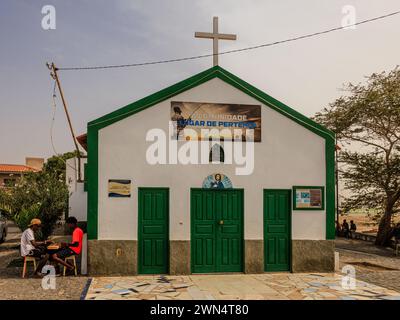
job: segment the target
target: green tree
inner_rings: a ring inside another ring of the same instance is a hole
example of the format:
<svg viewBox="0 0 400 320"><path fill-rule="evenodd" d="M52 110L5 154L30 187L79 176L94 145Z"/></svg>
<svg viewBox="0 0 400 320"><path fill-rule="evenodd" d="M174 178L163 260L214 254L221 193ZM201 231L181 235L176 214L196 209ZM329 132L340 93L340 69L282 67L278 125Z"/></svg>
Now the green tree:
<svg viewBox="0 0 400 320"><path fill-rule="evenodd" d="M22 208L19 213L12 216L13 219L16 224L19 228L20 230L24 230L28 228L29 225L31 220L40 216L40 205L38 204L33 204L28 208Z"/></svg>
<svg viewBox="0 0 400 320"><path fill-rule="evenodd" d="M43 167L43 171L48 172L52 172L54 173L65 180L66 168L66 160L77 156L77 151L73 151L75 152L68 152L61 155L56 155L49 158L47 160Z"/></svg>
<svg viewBox="0 0 400 320"><path fill-rule="evenodd" d="M41 235L45 238L51 235L59 219L68 209L68 190L65 179L66 163L65 161L69 158L74 157L76 153L71 152L60 156L54 156L48 159L44 165L42 171L29 173L25 174L17 183L15 187L6 189L0 190L0 205L4 207L9 213L10 217L22 230L26 228L27 222L34 217L39 218L42 222Z"/></svg>
<svg viewBox="0 0 400 320"><path fill-rule="evenodd" d="M326 126L336 133L338 141L345 147L339 153L339 160L342 164L340 173L345 183L346 188L352 191L352 195L345 199L343 206L343 210L358 209L372 210L378 212L379 218L379 227L376 241L377 245L387 245L391 237L392 228L391 224L393 216L400 211L400 69L396 68L389 72L375 73L368 77L365 84L347 84L348 95L341 97L315 116L315 120Z"/></svg>

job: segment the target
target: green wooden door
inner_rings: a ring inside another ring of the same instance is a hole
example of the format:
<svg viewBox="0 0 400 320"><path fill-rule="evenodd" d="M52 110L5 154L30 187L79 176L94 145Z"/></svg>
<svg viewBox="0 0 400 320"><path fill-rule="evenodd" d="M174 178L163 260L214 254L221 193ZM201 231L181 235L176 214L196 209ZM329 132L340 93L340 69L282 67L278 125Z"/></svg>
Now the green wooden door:
<svg viewBox="0 0 400 320"><path fill-rule="evenodd" d="M191 189L191 248L192 272L197 273L224 272L239 272L243 270L243 190L233 189L225 190Z"/></svg>
<svg viewBox="0 0 400 320"><path fill-rule="evenodd" d="M290 234L291 230L290 225L290 210L291 190L264 190L264 259L265 271L290 271L290 244L291 238Z"/></svg>
<svg viewBox="0 0 400 320"><path fill-rule="evenodd" d="M138 233L138 271L142 274L151 274L168 273L169 243L169 190L166 188L139 188Z"/></svg>

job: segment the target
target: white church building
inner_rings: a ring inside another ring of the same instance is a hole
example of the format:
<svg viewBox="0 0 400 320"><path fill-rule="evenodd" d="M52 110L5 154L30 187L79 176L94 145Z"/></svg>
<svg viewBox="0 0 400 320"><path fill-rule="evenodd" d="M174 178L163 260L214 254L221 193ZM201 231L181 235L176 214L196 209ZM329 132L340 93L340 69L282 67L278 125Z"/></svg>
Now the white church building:
<svg viewBox="0 0 400 320"><path fill-rule="evenodd" d="M334 270L335 202L334 147L335 136L332 132L218 66L215 66L200 73L88 123L87 130L87 166L84 173L87 186L88 273L105 275L166 274L180 275L198 273L235 272L254 273L287 271L292 272L329 272Z"/></svg>

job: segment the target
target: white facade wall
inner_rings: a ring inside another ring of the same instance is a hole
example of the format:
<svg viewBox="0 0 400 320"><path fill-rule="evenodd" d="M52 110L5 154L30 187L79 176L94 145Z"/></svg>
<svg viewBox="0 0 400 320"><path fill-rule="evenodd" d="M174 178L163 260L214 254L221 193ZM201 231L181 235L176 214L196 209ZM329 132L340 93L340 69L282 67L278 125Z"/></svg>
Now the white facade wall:
<svg viewBox="0 0 400 320"><path fill-rule="evenodd" d="M84 189L84 182L78 182L78 159L76 158L66 159L66 181L68 188L69 192L68 211L68 215L76 217L78 221L87 221L87 193ZM82 181L84 178L84 164L88 162L86 158L81 158L81 175Z"/></svg>
<svg viewBox="0 0 400 320"><path fill-rule="evenodd" d="M168 187L170 191L170 240L190 240L190 188L201 188L203 180L209 175L218 172L225 174L231 179L234 188L244 188L244 238L250 240L263 240L263 189L291 189L295 185L325 186L326 175L325 166L325 140L293 121L268 107L262 106L262 141L255 144L254 174L246 176L236 176L235 171L236 165L220 164L194 165L149 165L146 160L146 150L152 143L145 140L147 131L154 128L164 129L168 138L168 126L170 118L170 101L246 104L260 104L260 102L219 79L216 78L106 127L99 131L99 180L98 213L98 240L137 240L138 202L138 187ZM292 239L326 240L326 211L292 211ZM108 179L132 179L132 198L108 198Z"/></svg>

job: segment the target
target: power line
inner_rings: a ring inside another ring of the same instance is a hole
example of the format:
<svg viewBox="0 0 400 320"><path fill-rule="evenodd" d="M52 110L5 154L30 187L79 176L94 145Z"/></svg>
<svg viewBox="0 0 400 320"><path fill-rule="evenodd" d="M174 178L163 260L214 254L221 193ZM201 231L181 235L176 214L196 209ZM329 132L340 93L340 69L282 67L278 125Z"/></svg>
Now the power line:
<svg viewBox="0 0 400 320"><path fill-rule="evenodd" d="M53 132L55 120L56 113L57 109L56 104L56 92L55 94L56 87L56 83L54 79L53 91L52 98L52 104L53 112L50 129L50 138L52 147L54 154L58 155L58 153L56 150L54 142Z"/></svg>
<svg viewBox="0 0 400 320"><path fill-rule="evenodd" d="M54 80L53 90L52 97L52 103L53 111L50 129L50 138L53 151L55 156L59 158L64 164L72 169L76 172L77 172L77 169L68 164L66 160L63 159L61 154L58 153L55 147L53 133L54 126L56 113L57 108L56 101L56 81Z"/></svg>
<svg viewBox="0 0 400 320"><path fill-rule="evenodd" d="M50 63L46 63L47 67L51 71L50 75L55 81L59 90L65 113L68 123L71 135L72 136L76 151L76 156L78 159L78 182L82 182L81 177L81 156L79 147L76 138L69 113L66 102L64 96L63 91L61 87L60 82L58 75L58 69L55 65L54 63L48 64ZM53 91L53 95L54 97L54 93Z"/></svg>
<svg viewBox="0 0 400 320"><path fill-rule="evenodd" d="M218 53L218 55L223 55L240 52L263 48L300 40L326 34L333 32L342 30L365 24L390 17L400 14L400 10L388 14L365 20L352 24L344 26L329 29L322 31L304 35L273 42L259 45L236 49L231 50ZM76 67L65 67L57 68L57 70L70 71L86 70L107 69L134 67L162 64L192 60L204 58L214 56L214 54L204 54L195 56L171 59L166 60L154 61L138 63L128 64L112 65L98 66Z"/></svg>

